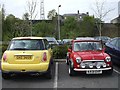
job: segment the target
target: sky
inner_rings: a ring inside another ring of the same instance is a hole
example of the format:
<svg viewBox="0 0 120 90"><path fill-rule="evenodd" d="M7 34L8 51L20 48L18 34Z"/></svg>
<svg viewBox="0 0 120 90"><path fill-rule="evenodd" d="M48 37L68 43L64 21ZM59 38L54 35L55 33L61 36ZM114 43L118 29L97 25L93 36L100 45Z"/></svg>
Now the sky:
<svg viewBox="0 0 120 90"><path fill-rule="evenodd" d="M54 10L58 11L58 7L60 4L61 6L59 9L60 11L59 12L61 15L71 13L77 13L78 9L80 13L84 13L89 12L90 15L95 15L94 11L93 10L93 9L96 10L95 7L96 9L95 4L96 0L44 0L44 4L45 18L47 19L48 12L53 9L56 9ZM27 1L32 1L32 0L0 0L0 4L4 4L5 5L5 9L6 15L12 14L16 16L17 17L22 19L23 14L26 12L27 12L28 8L27 5ZM104 11L110 10L111 9L115 9L113 10L109 13L108 14L104 19L105 22L111 22L109 21L117 17L118 17L118 1L120 1L120 0L99 0L97 1L101 2L105 1L104 7ZM38 13L36 19L39 19L40 17L40 1L42 0L34 0L33 1L37 1L37 4L36 13Z"/></svg>

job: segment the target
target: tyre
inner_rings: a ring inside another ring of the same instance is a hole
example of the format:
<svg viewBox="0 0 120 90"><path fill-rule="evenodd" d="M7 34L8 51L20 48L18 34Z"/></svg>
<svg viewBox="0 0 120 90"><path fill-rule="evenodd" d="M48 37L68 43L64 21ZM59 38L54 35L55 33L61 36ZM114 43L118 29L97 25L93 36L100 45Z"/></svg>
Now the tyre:
<svg viewBox="0 0 120 90"><path fill-rule="evenodd" d="M69 64L69 74L70 76L74 76L75 74L75 72L71 66L70 62Z"/></svg>
<svg viewBox="0 0 120 90"><path fill-rule="evenodd" d="M5 79L10 79L10 74L8 73L3 73L2 71L2 78Z"/></svg>
<svg viewBox="0 0 120 90"><path fill-rule="evenodd" d="M112 69L107 71L107 73L108 75L112 75L113 71L113 67Z"/></svg>
<svg viewBox="0 0 120 90"><path fill-rule="evenodd" d="M66 60L66 64L69 65L68 57Z"/></svg>
<svg viewBox="0 0 120 90"><path fill-rule="evenodd" d="M46 72L45 76L47 79L51 79L52 77L52 71L51 67L49 67L47 73Z"/></svg>

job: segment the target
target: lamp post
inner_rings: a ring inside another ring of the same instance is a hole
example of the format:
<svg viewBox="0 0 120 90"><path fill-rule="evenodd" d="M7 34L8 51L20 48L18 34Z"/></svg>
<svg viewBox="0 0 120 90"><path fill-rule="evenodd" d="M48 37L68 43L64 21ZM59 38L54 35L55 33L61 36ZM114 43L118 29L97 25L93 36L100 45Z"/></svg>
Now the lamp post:
<svg viewBox="0 0 120 90"><path fill-rule="evenodd" d="M61 7L61 5L59 5L58 8L58 33L59 33L58 38L60 41L60 23L59 12L59 7Z"/></svg>

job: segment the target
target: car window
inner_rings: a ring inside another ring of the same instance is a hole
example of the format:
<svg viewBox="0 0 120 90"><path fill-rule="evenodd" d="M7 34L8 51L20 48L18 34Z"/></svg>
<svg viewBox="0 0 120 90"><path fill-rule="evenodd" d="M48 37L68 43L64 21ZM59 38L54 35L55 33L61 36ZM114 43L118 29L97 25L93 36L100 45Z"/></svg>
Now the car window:
<svg viewBox="0 0 120 90"><path fill-rule="evenodd" d="M102 50L102 46L100 42L75 42L74 45L74 51L78 51L91 50Z"/></svg>
<svg viewBox="0 0 120 90"><path fill-rule="evenodd" d="M10 46L9 44L8 50L44 50L44 45L42 40L41 39L39 40L31 40L33 39L29 40L25 40L21 39L23 40L12 40Z"/></svg>
<svg viewBox="0 0 120 90"><path fill-rule="evenodd" d="M44 40L44 44L46 49L48 49L49 45L48 41L45 39Z"/></svg>
<svg viewBox="0 0 120 90"><path fill-rule="evenodd" d="M120 40L119 38L116 42L116 47L119 48L120 48Z"/></svg>
<svg viewBox="0 0 120 90"><path fill-rule="evenodd" d="M117 39L113 39L110 43L111 45L115 46L117 41Z"/></svg>

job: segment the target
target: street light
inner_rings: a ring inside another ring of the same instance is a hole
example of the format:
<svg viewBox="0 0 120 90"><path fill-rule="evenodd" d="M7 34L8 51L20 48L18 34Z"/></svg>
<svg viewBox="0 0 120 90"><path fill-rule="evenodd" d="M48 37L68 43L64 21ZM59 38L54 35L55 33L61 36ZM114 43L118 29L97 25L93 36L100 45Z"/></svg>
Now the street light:
<svg viewBox="0 0 120 90"><path fill-rule="evenodd" d="M59 5L58 8L58 30L59 36L58 34L59 37L59 41L60 39L60 23L59 12L59 7L61 7L61 5Z"/></svg>

